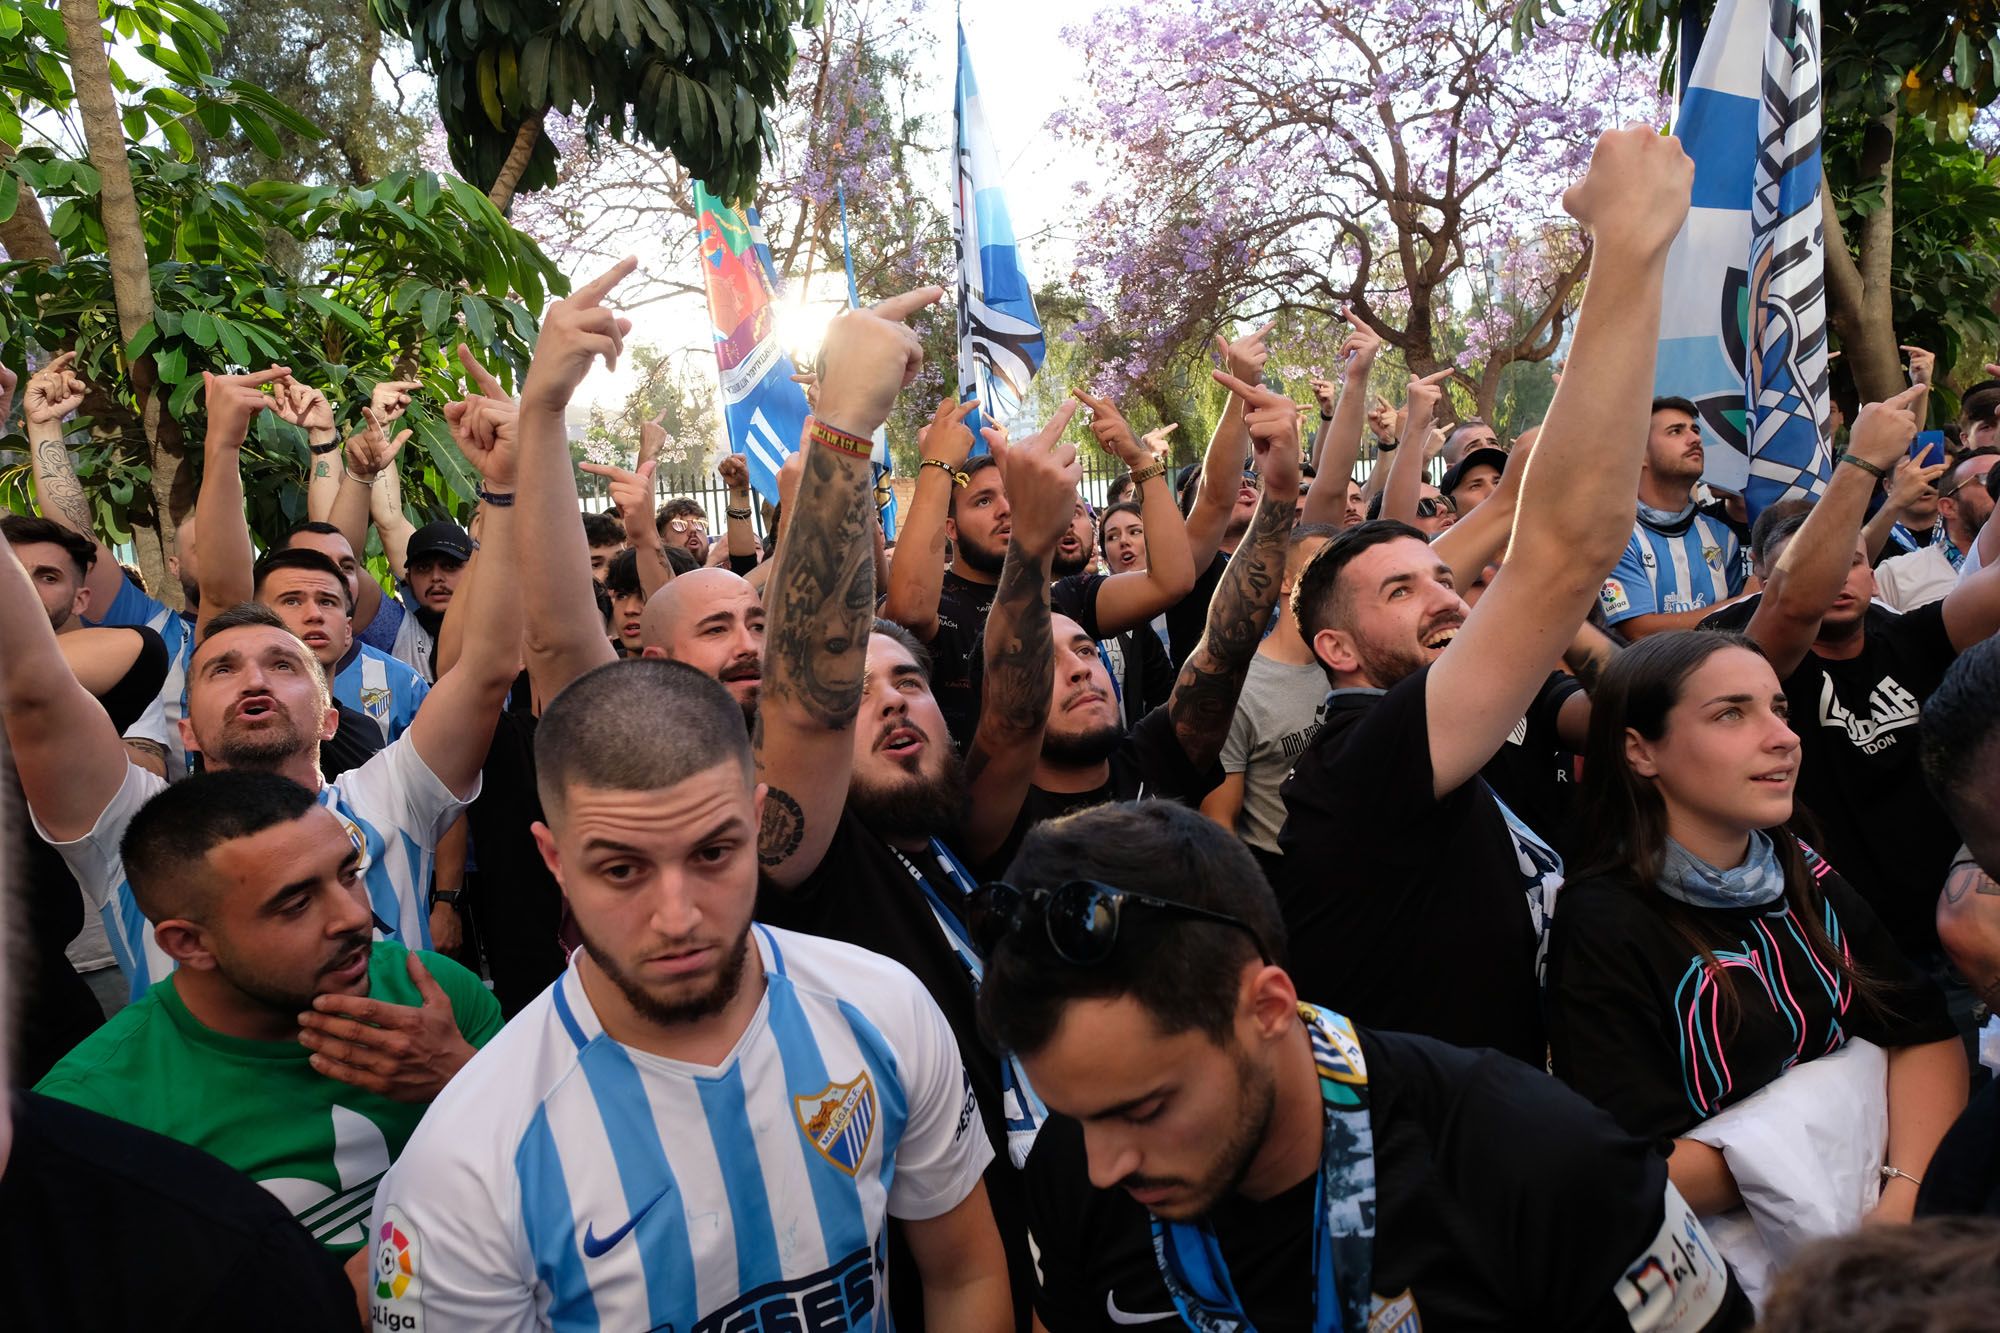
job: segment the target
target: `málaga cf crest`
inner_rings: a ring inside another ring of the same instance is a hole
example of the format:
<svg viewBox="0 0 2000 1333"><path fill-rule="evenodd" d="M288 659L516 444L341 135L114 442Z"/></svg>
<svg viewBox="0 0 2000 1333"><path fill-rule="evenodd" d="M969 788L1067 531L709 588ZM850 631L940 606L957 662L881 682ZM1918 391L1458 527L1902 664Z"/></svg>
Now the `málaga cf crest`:
<svg viewBox="0 0 2000 1333"><path fill-rule="evenodd" d="M878 1113L877 1095L866 1070L847 1083L831 1083L818 1093L794 1098L796 1112L804 1137L827 1160L850 1176L855 1174L867 1150Z"/></svg>

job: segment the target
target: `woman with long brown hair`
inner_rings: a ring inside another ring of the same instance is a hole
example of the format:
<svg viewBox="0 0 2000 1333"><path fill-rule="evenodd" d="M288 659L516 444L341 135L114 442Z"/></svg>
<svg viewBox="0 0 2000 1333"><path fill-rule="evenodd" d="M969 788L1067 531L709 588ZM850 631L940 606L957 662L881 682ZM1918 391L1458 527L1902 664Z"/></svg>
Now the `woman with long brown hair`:
<svg viewBox="0 0 2000 1333"><path fill-rule="evenodd" d="M1908 963L1858 895L1788 829L1801 754L1780 682L1754 642L1735 633L1681 632L1650 637L1615 657L1595 690L1583 774L1580 872L1563 891L1555 916L1549 970L1549 1031L1555 1072L1637 1134L1670 1151L1669 1176L1699 1215L1725 1212L1741 1202L1723 1153L1686 1136L1695 1126L1859 1036L1888 1052L1887 1106L1879 1218L1907 1220L1933 1148L1966 1100L1965 1059L1938 991Z"/></svg>

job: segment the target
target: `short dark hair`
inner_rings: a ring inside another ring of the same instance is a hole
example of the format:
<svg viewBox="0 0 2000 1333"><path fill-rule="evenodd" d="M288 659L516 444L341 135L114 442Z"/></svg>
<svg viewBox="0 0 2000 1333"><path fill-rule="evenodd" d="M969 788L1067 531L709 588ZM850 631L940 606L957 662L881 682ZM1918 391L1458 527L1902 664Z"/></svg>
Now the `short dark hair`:
<svg viewBox="0 0 2000 1333"><path fill-rule="evenodd" d="M676 518L685 517L699 518L706 522L707 514L700 502L688 497L675 497L660 509L655 519L656 532L664 533L669 522Z"/></svg>
<svg viewBox="0 0 2000 1333"><path fill-rule="evenodd" d="M954 479L948 503L948 516L955 516L958 499L961 492L968 488L972 478L990 468L997 467L997 459L990 454L982 454L968 459L958 471L958 476L964 480L962 485L958 479Z"/></svg>
<svg viewBox="0 0 2000 1333"><path fill-rule="evenodd" d="M264 584L272 573L285 569L298 569L326 575L334 580L346 601L348 615L352 617L355 607L346 576L336 563L322 552L308 547L268 549L256 562L253 568L253 588L261 601Z"/></svg>
<svg viewBox="0 0 2000 1333"><path fill-rule="evenodd" d="M1409 524L1395 520L1372 519L1336 533L1301 573L1292 594L1292 611L1302 636L1309 646L1320 631L1344 619L1339 588L1340 576L1349 563L1371 548L1404 538L1427 541L1423 533Z"/></svg>
<svg viewBox="0 0 2000 1333"><path fill-rule="evenodd" d="M1960 421L1967 423L1982 423L1992 419L2000 409L2000 380L1987 380L1974 385L1967 389L1961 399Z"/></svg>
<svg viewBox="0 0 2000 1333"><path fill-rule="evenodd" d="M616 553L607 564L603 583L607 592L613 596L631 596L641 594L642 587L637 570L637 551L627 548Z"/></svg>
<svg viewBox="0 0 2000 1333"><path fill-rule="evenodd" d="M35 516L8 514L0 517L0 533L11 546L42 543L56 545L62 548L76 569L79 581L86 578L96 559L97 546L94 541L51 519Z"/></svg>
<svg viewBox="0 0 2000 1333"><path fill-rule="evenodd" d="M1139 906L1121 914L1119 941L1109 957L1091 966L1075 966L1056 956L1039 933L1010 934L995 945L977 1001L982 1024L1004 1050L1032 1054L1047 1045L1070 1001L1131 996L1166 1035L1197 1030L1219 1044L1227 1041L1233 1024L1242 967L1261 956L1249 935L1223 924L1171 918ZM1017 889L1052 888L1077 878L1229 915L1245 923L1273 961L1283 961L1284 928L1274 893L1243 843L1210 819L1177 803L1152 800L1102 805L1031 828L1005 876Z"/></svg>
<svg viewBox="0 0 2000 1333"><path fill-rule="evenodd" d="M587 545L593 548L621 545L626 541L624 527L618 519L608 514L598 513L583 513L582 518Z"/></svg>
<svg viewBox="0 0 2000 1333"><path fill-rule="evenodd" d="M1988 637L1961 653L1922 705L1919 720L1924 773L1931 790L1962 835L1969 826L1995 821L1994 793L2000 790L2000 638Z"/></svg>
<svg viewBox="0 0 2000 1333"><path fill-rule="evenodd" d="M1686 397L1675 395L1662 395L1653 397L1650 412L1655 413L1664 410L1671 410L1680 412L1699 421L1700 415L1695 403Z"/></svg>
<svg viewBox="0 0 2000 1333"><path fill-rule="evenodd" d="M1929 1216L1905 1226L1866 1227L1851 1234L1823 1239L1806 1248L1779 1273L1771 1288L1758 1328L1766 1333L1868 1333L1883 1329L1921 1329L1931 1333L1970 1333L1991 1328L2000 1298L2000 1219L1969 1216Z"/></svg>
<svg viewBox="0 0 2000 1333"><path fill-rule="evenodd" d="M288 545L292 539L302 534L331 535L346 538L346 534L337 526L329 522L312 520L295 524L287 533L284 543Z"/></svg>
<svg viewBox="0 0 2000 1333"><path fill-rule="evenodd" d="M1779 501L1763 509L1751 526L1750 551L1753 566L1760 569L1767 567L1770 550L1776 543L1787 540L1796 533L1808 517L1815 502L1807 497Z"/></svg>
<svg viewBox="0 0 2000 1333"><path fill-rule="evenodd" d="M255 626L277 629L287 634L292 634L290 627L268 607L256 602L243 602L227 608L209 620L200 635L200 643L205 644L220 633L237 628Z"/></svg>
<svg viewBox="0 0 2000 1333"><path fill-rule="evenodd" d="M904 647L916 661L928 686L931 679L934 664L929 650L911 631L897 622L878 616L873 621L871 632L891 638Z"/></svg>
<svg viewBox="0 0 2000 1333"><path fill-rule="evenodd" d="M545 812L560 819L567 789L572 784L626 792L654 792L734 759L747 783L753 780L752 752L741 706L719 682L688 664L659 659L635 658L602 665L575 679L548 704L537 727L534 746L537 786Z"/></svg>
<svg viewBox="0 0 2000 1333"><path fill-rule="evenodd" d="M665 558L674 576L692 572L701 567L700 563L683 545L671 544L665 548Z"/></svg>
<svg viewBox="0 0 2000 1333"><path fill-rule="evenodd" d="M218 845L302 817L317 805L316 793L272 772L229 769L204 771L169 785L144 804L128 823L121 845L124 867L134 897L148 919L197 918L212 904L212 878L202 866L207 853Z"/></svg>

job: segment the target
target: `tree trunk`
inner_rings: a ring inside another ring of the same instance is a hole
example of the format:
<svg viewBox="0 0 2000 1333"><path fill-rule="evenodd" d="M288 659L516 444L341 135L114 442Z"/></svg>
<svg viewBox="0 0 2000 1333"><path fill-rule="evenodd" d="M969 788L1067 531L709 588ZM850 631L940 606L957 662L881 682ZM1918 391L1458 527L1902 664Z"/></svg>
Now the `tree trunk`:
<svg viewBox="0 0 2000 1333"><path fill-rule="evenodd" d="M122 340L129 344L153 318L154 306L142 224L132 184L123 126L109 74L101 21L96 0L59 0L69 47L71 74L91 162L101 177L100 211ZM173 501L183 459L179 428L167 418L158 392L157 370L149 356L128 368L149 450L154 514L163 550L172 550L177 513ZM177 607L181 599L176 581L166 580L153 593L165 604Z"/></svg>
<svg viewBox="0 0 2000 1333"><path fill-rule="evenodd" d="M539 138L545 112L538 111L523 122L517 131L516 139L488 195L490 201L504 214L509 207L519 182L529 163Z"/></svg>
<svg viewBox="0 0 2000 1333"><path fill-rule="evenodd" d="M61 262L60 250L50 231L38 195L26 181L17 179L17 201L15 210L5 223L0 223L0 248L4 248L9 258L15 261L40 261L53 265ZM14 149L0 142L0 167L7 165L15 156Z"/></svg>
<svg viewBox="0 0 2000 1333"><path fill-rule="evenodd" d="M1855 219L1852 244L1841 228L1824 169L1822 183L1826 284L1829 323L1840 336L1844 356L1861 402L1884 400L1906 387L1893 318L1894 176L1895 147L1900 105L1873 120L1866 131L1857 182L1863 187L1880 180L1881 205L1865 217Z"/></svg>

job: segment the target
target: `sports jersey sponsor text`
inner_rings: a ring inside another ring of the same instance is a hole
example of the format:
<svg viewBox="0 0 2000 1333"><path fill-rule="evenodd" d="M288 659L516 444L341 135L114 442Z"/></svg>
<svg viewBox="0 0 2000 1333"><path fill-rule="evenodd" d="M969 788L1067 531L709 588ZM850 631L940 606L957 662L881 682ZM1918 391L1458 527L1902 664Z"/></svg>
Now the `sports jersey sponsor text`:
<svg viewBox="0 0 2000 1333"><path fill-rule="evenodd" d="M861 1248L821 1271L800 1278L764 1284L743 1294L723 1308L701 1317L690 1333L836 1333L864 1323L876 1306L875 1264L871 1249Z"/></svg>

